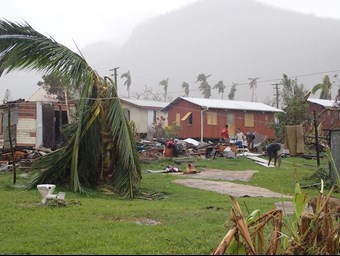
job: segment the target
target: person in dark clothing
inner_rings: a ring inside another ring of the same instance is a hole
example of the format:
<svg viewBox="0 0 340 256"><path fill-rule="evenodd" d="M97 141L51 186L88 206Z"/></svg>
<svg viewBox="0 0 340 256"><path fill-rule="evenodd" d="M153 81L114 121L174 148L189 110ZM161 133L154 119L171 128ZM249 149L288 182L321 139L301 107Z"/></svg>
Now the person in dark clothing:
<svg viewBox="0 0 340 256"><path fill-rule="evenodd" d="M248 132L246 133L246 137L247 145L249 150L254 150L254 145L255 135L252 133Z"/></svg>

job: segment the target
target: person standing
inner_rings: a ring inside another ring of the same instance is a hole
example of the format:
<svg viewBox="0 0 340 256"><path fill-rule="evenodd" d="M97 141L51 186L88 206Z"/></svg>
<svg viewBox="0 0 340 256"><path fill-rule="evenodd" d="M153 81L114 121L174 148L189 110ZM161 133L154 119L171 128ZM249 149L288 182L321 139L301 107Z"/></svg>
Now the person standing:
<svg viewBox="0 0 340 256"><path fill-rule="evenodd" d="M247 146L249 150L252 150L256 149L254 147L254 143L255 137L254 133L251 132L247 132L246 135Z"/></svg>
<svg viewBox="0 0 340 256"><path fill-rule="evenodd" d="M236 135L237 139L236 140L236 144L238 148L243 148L244 143L245 144L244 140L244 136L245 136L243 132L242 132L240 128L238 128L237 131Z"/></svg>
<svg viewBox="0 0 340 256"><path fill-rule="evenodd" d="M229 143L229 131L228 127L229 127L227 123L222 130L221 133L221 134L223 141Z"/></svg>

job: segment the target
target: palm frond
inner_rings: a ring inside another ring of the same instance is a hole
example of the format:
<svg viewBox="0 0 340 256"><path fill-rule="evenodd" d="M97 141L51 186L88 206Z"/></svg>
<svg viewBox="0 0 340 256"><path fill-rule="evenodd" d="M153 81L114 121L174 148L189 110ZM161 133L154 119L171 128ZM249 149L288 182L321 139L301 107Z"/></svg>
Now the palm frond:
<svg viewBox="0 0 340 256"><path fill-rule="evenodd" d="M114 152L109 152L114 160L115 170L113 182L116 186L118 192L126 196L134 197L141 176L138 155L131 129L122 109L113 81L108 85L107 80L100 78L97 74L87 63L84 58L52 39L37 32L27 23L21 24L0 19L0 73L7 72L17 69L26 69L53 73L67 80L70 86L82 88L81 97L77 105L77 122L69 126L67 130L67 143L65 147L57 151L36 160L32 167L33 170L40 170L38 175L31 184L31 188L39 183L53 182L59 184L68 181L70 189L74 192L85 192L84 188L98 185L100 169L103 164L104 143L102 134L109 133L114 143ZM107 97L113 97L113 100L103 100Z"/></svg>
<svg viewBox="0 0 340 256"><path fill-rule="evenodd" d="M0 20L0 76L3 72L8 73L14 70L21 70L26 69L38 71L46 73L58 72L63 76L69 78L69 83L74 86L91 83L95 77L95 73L83 58L66 47L58 43L53 38L48 38L34 30L28 23L21 24L4 20Z"/></svg>
<svg viewBox="0 0 340 256"><path fill-rule="evenodd" d="M315 85L312 89L312 93L315 94L317 91L322 89L323 88L323 84L319 84Z"/></svg>
<svg viewBox="0 0 340 256"><path fill-rule="evenodd" d="M106 117L106 121L110 128L112 137L115 142L115 151L117 155L116 160L116 170L114 174L113 185L121 195L128 197L134 197L134 195L138 189L136 186L141 179L141 169L137 152L135 140L130 127L123 110L120 106L120 101L115 90L111 90L108 94L114 99L106 102L106 106L108 111Z"/></svg>

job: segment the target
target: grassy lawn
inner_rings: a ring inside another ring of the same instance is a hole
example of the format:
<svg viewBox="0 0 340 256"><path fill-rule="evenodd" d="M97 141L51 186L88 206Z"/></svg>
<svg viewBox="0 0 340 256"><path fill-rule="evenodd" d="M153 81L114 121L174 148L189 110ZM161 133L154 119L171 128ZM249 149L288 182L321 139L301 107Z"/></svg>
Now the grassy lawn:
<svg viewBox="0 0 340 256"><path fill-rule="evenodd" d="M56 187L55 194L61 191L66 192L66 205L57 205L51 201L46 205L40 204L41 198L37 190L26 190L21 187L30 180L20 177L26 171L18 169L16 187L12 184L13 172L0 173L0 254L147 254L151 255L170 254L210 254L218 245L228 230L226 223L230 216L231 204L230 196L212 192L187 187L171 182L181 176L161 173L150 173L146 170L160 170L169 165L173 165L183 170L186 164L176 165L171 158L154 161L150 164L143 164L143 174L142 185L143 197L132 200L121 199L110 193L105 193L99 189L85 196L69 192L66 188ZM310 160L299 158L283 158L281 166L276 168L268 168L258 165L253 161L242 157L234 159L219 158L214 160L196 160L194 164L197 170L207 168L229 170L258 170L249 182L234 182L263 187L279 193L294 195L294 185L296 181L303 185L318 182L307 179L316 171L316 160ZM275 208L274 203L282 200L277 198L260 198L245 197L237 199L245 215L258 208L263 213ZM302 189L310 197L318 194L318 188ZM328 164L321 160L322 165Z"/></svg>

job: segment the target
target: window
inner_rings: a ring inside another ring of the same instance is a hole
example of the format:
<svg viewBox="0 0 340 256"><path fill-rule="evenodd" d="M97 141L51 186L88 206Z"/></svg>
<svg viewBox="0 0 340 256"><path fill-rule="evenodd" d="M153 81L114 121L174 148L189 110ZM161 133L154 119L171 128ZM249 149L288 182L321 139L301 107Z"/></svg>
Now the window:
<svg viewBox="0 0 340 256"><path fill-rule="evenodd" d="M130 117L131 119L130 114L130 110L128 108L124 108L124 113L128 121L130 121Z"/></svg>
<svg viewBox="0 0 340 256"><path fill-rule="evenodd" d="M245 127L254 127L254 115L252 114L245 114Z"/></svg>
<svg viewBox="0 0 340 256"><path fill-rule="evenodd" d="M210 125L217 125L217 112L207 112L207 124Z"/></svg>
<svg viewBox="0 0 340 256"><path fill-rule="evenodd" d="M184 121L187 120L189 125L192 125L192 112L190 112L186 113L186 115L180 120Z"/></svg>
<svg viewBox="0 0 340 256"><path fill-rule="evenodd" d="M180 113L176 113L176 121L177 125L180 125Z"/></svg>

